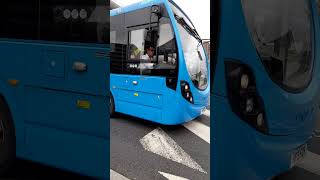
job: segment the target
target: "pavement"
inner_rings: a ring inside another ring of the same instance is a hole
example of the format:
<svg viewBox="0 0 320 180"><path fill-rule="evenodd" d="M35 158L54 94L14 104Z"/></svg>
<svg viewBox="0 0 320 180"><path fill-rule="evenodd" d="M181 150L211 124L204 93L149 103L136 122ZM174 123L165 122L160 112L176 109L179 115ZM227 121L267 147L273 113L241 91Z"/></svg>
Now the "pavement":
<svg viewBox="0 0 320 180"><path fill-rule="evenodd" d="M183 180L188 179L205 180L210 179L210 113L208 109L205 113L198 118L188 123L176 126L165 126L157 124L144 120L120 114L110 120L111 130L110 134L111 140L110 167L111 180L151 180Z"/></svg>

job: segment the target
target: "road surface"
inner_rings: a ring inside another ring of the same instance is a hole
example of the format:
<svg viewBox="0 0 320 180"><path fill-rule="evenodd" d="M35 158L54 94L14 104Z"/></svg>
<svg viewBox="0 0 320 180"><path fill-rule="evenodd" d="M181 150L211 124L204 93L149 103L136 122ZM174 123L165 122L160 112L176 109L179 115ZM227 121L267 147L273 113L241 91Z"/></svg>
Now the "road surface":
<svg viewBox="0 0 320 180"><path fill-rule="evenodd" d="M210 176L210 113L208 109L205 113L195 120L185 124L176 126L164 126L128 116L118 114L115 118L111 118L111 152L110 156L111 174L111 179L116 180L121 179L125 180L129 179L134 180L151 180L149 179L160 180L172 179L181 180L188 179L207 180Z"/></svg>

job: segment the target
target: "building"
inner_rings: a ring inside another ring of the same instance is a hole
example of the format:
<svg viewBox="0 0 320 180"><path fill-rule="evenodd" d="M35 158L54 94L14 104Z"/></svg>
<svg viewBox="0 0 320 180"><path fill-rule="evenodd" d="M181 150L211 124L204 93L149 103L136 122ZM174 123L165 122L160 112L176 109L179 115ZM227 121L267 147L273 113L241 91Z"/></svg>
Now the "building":
<svg viewBox="0 0 320 180"><path fill-rule="evenodd" d="M120 7L120 5L119 5L113 1L110 1L110 10L115 9Z"/></svg>

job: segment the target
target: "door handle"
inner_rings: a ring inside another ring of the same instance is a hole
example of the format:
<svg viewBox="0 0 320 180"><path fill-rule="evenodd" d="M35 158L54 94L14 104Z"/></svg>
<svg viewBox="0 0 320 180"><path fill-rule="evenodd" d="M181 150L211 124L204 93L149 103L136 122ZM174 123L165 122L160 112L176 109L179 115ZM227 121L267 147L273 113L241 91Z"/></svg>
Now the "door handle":
<svg viewBox="0 0 320 180"><path fill-rule="evenodd" d="M87 64L82 62L74 62L73 65L72 69L75 71L80 72L86 72L87 70Z"/></svg>
<svg viewBox="0 0 320 180"><path fill-rule="evenodd" d="M138 85L138 81L133 81L133 83L132 81L133 85Z"/></svg>

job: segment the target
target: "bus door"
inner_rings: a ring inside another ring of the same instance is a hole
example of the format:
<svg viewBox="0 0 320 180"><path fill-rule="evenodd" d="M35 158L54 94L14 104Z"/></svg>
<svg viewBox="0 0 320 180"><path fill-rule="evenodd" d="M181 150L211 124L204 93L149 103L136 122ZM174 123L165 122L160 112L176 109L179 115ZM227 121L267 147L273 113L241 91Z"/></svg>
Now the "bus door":
<svg viewBox="0 0 320 180"><path fill-rule="evenodd" d="M109 39L108 10L104 3L100 4L95 1L77 1L75 5L67 1L51 1L41 1L40 10L40 34L41 42L27 48L26 56L31 56L27 67L29 76L25 84L25 90L24 101L26 110L25 119L26 153L31 159L67 169L83 172L88 172L89 176L102 177L107 174L108 141L109 113L108 107L109 97L109 60L108 55L109 49L108 45Z"/></svg>
<svg viewBox="0 0 320 180"><path fill-rule="evenodd" d="M214 8L216 12L221 12L219 17L213 17L216 30L213 36L217 36L215 57L214 83L211 104L213 109L214 155L213 154L215 174L219 176L214 179L265 179L271 174L276 175L286 170L297 162L290 161L290 157L295 157L299 152L289 154L287 150L297 148L297 151L304 150L306 141L311 134L314 121L314 116L316 101L319 90L318 68L315 60L318 55L315 39L319 38L318 28L316 15L313 7L314 1L302 1L298 0L276 1L264 0L260 1L250 0L228 0L219 2L220 6ZM229 173L230 169L233 173Z"/></svg>
<svg viewBox="0 0 320 180"><path fill-rule="evenodd" d="M167 80L166 76L170 75L170 71L176 72L176 61L173 66L171 62L174 59L171 51L177 50L169 45L176 43L172 32L169 18L161 18L153 13L150 14L150 10L155 8L154 6L130 12L125 14L125 26L128 38L126 58L123 63L124 75L117 75L113 76L121 79L122 82L113 82L122 85L116 90L117 96L116 105L117 111L155 121L161 121L162 116L161 112L164 104L164 96L167 85ZM162 40L163 34L167 34L164 40L163 38ZM148 55L148 51L152 51L151 54ZM164 63L164 61L171 61L168 63ZM162 20L167 23L162 24ZM151 15L151 24L150 21L150 17Z"/></svg>
<svg viewBox="0 0 320 180"><path fill-rule="evenodd" d="M132 111L128 113L139 116L138 114L143 113L146 119L161 121L161 110L163 103L163 90L166 85L166 81L164 77L153 76L156 70L156 46L155 42L151 42L147 40L150 35L148 28L148 26L139 26L134 28L130 28L128 32L129 39L128 48L128 55L127 59L125 63L125 67L129 74L124 81L128 82L127 87L128 91L122 93L126 94L119 94L119 98L123 97L127 99L127 101L131 102L132 108L127 107L127 112L130 108ZM154 54L152 58L148 57L147 51L150 51L150 47Z"/></svg>

